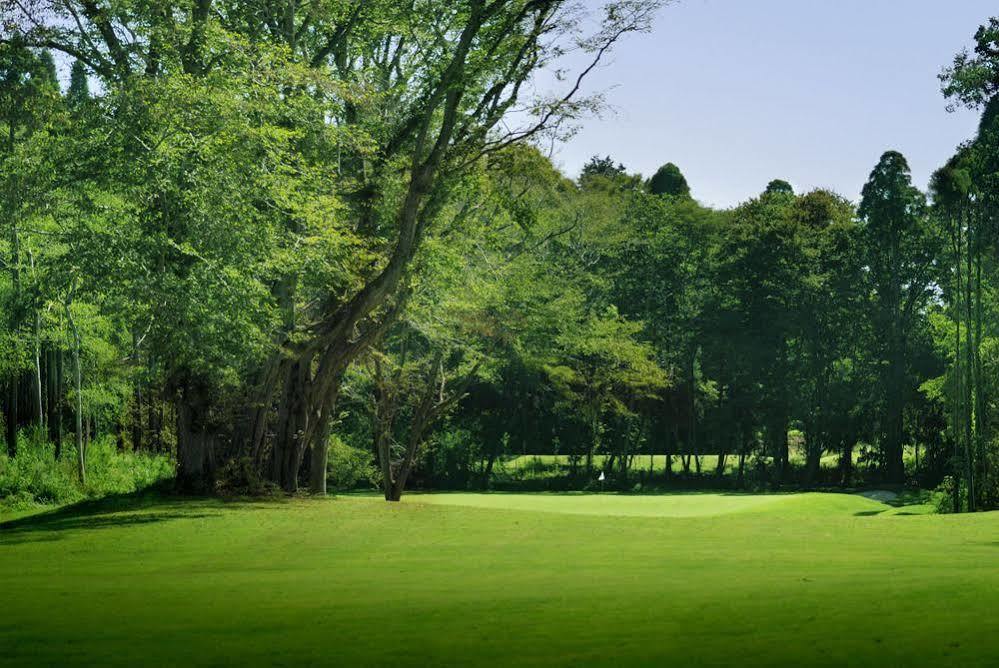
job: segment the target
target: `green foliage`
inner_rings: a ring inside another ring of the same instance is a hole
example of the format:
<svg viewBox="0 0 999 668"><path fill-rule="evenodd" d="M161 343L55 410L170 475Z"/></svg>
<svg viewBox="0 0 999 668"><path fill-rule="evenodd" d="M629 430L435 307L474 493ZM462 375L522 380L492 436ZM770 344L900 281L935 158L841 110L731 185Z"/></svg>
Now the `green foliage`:
<svg viewBox="0 0 999 668"><path fill-rule="evenodd" d="M975 46L972 54L965 50L956 55L951 65L943 70L939 77L941 82L943 95L966 107L979 108L990 102L999 91L999 18L992 17L988 23L980 26L974 36Z"/></svg>
<svg viewBox="0 0 999 668"><path fill-rule="evenodd" d="M83 492L77 484L73 464L67 461L54 462L54 448L49 444L33 439L21 438L17 454L12 460L5 452L0 452L0 497L4 504L13 508L27 508L37 504L63 504L73 502L83 498Z"/></svg>
<svg viewBox="0 0 999 668"><path fill-rule="evenodd" d="M374 464L370 449L359 448L346 443L336 435L332 435L329 442L328 480L334 489L341 490L348 490L360 487L371 487L378 482L378 471Z"/></svg>
<svg viewBox="0 0 999 668"><path fill-rule="evenodd" d="M679 168L674 163L667 163L661 166L649 180L647 184L648 191L654 195L663 195L677 197L690 197L690 189L686 180Z"/></svg>
<svg viewBox="0 0 999 668"><path fill-rule="evenodd" d="M80 60L74 60L72 67L71 65L69 87L66 95L68 103L72 106L77 107L90 99L89 81L87 71L85 66Z"/></svg>
<svg viewBox="0 0 999 668"><path fill-rule="evenodd" d="M780 179L776 179L769 182L763 194L766 195L773 195L777 194L784 195L795 195L792 185L786 181Z"/></svg>
<svg viewBox="0 0 999 668"><path fill-rule="evenodd" d="M13 509L29 508L35 505L68 504L87 498L99 498L111 495L129 494L152 486L173 476L173 464L167 456L142 453L120 452L111 437L101 437L87 445L88 479L86 487L80 487L76 474L75 452L67 451L59 461L54 458L54 447L42 439L21 437L16 457L12 458L0 450L0 505Z"/></svg>

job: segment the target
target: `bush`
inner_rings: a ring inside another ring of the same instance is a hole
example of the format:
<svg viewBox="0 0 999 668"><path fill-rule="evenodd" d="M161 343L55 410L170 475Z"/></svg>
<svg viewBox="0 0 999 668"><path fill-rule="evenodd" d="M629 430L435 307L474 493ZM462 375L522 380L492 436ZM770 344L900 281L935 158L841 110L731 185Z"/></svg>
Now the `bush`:
<svg viewBox="0 0 999 668"><path fill-rule="evenodd" d="M76 453L72 448L64 447L61 458L56 460L54 446L43 440L22 435L19 439L17 456L11 460L5 452L0 452L0 503L9 508L22 509L36 505L67 504L86 498L96 498L113 494L128 494L150 486L173 475L173 463L164 455L158 455L117 451L112 437L103 437L90 442L87 452L87 483L85 487L80 485L77 479Z"/></svg>
<svg viewBox="0 0 999 668"><path fill-rule="evenodd" d="M465 489L478 482L475 478L475 464L482 456L480 441L468 430L448 426L434 433L425 447L423 460L425 464L418 473L422 473L426 484L441 489Z"/></svg>
<svg viewBox="0 0 999 668"><path fill-rule="evenodd" d="M144 453L122 452L118 450L112 437L107 436L96 440L89 445L87 451L87 495L91 497L115 494L129 494L151 486L163 480L172 478L175 472L173 463L167 456ZM71 451L73 465L75 469L75 451Z"/></svg>
<svg viewBox="0 0 999 668"><path fill-rule="evenodd" d="M281 490L277 485L262 478L256 465L249 456L230 460L220 469L215 485L216 492L225 496L266 496L280 494Z"/></svg>
<svg viewBox="0 0 999 668"><path fill-rule="evenodd" d="M943 514L954 512L954 496L955 479L951 476L945 476L943 480L939 486L935 488L931 494L931 502L934 506L937 512ZM965 488L961 486L959 504L963 508L966 502L967 497Z"/></svg>
<svg viewBox="0 0 999 668"><path fill-rule="evenodd" d="M377 484L379 477L378 471L374 465L372 454L368 450L352 446L346 443L335 434L330 437L327 470L327 480L331 487L338 490L349 490L360 486L367 487Z"/></svg>

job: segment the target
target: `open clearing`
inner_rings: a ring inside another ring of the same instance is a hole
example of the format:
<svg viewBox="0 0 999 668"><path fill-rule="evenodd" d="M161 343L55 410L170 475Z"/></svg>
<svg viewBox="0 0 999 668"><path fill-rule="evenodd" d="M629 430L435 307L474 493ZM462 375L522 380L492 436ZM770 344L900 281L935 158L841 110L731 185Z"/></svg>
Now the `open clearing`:
<svg viewBox="0 0 999 668"><path fill-rule="evenodd" d="M259 503L181 500L152 496L90 504L12 522L0 528L0 660L1 664L180 665L568 665L931 665L986 666L999 664L999 514L900 516L897 510L861 496L808 494L772 496L690 494L662 496L415 494L399 505L363 497Z"/></svg>

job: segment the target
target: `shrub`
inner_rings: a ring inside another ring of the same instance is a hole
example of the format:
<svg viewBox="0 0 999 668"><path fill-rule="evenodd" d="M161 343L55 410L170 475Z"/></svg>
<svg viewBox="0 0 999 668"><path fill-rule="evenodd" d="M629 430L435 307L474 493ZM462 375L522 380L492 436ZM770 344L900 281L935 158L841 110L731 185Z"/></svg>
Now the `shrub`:
<svg viewBox="0 0 999 668"><path fill-rule="evenodd" d="M373 462L371 451L349 445L335 434L330 437L327 471L327 479L332 488L339 490L349 490L360 486L367 487L377 484L379 474Z"/></svg>
<svg viewBox="0 0 999 668"><path fill-rule="evenodd" d="M934 489L931 495L931 502L935 507L937 512L942 514L954 512L954 496L955 479L951 476L945 476L940 485ZM965 489L962 485L959 495L960 495L959 503L963 508L967 498Z"/></svg>
<svg viewBox="0 0 999 668"><path fill-rule="evenodd" d="M112 437L102 437L90 443L87 450L87 483L85 487L80 485L77 479L76 454L72 448L64 448L60 459L55 459L55 447L44 440L23 434L19 438L17 456L11 459L5 452L0 452L0 503L9 508L27 508L34 505L67 504L86 498L96 498L113 494L128 494L150 486L173 475L173 464L167 456L142 453L118 452Z"/></svg>
<svg viewBox="0 0 999 668"><path fill-rule="evenodd" d="M216 491L220 494L228 496L262 496L275 495L281 492L280 488L273 483L262 478L256 465L250 457L242 457L237 459L230 460L219 470L216 482Z"/></svg>

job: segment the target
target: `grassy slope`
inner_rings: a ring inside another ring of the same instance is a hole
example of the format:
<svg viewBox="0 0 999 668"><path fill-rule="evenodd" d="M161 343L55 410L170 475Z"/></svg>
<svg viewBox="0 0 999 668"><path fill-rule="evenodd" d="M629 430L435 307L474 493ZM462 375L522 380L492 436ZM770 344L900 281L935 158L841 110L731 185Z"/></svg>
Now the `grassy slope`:
<svg viewBox="0 0 999 668"><path fill-rule="evenodd" d="M868 514L884 507L858 497L808 495L793 497L723 497L709 494L659 498L658 517L601 516L452 505L459 502L500 505L566 503L558 498L446 495L390 505L371 498L256 504L159 500L99 504L22 520L0 530L0 663L178 664L192 662L213 664L550 665L773 665L996 665L999 661L999 514L906 517ZM652 514L656 497L574 497L581 503L606 502ZM718 515L671 518L697 497Z"/></svg>

